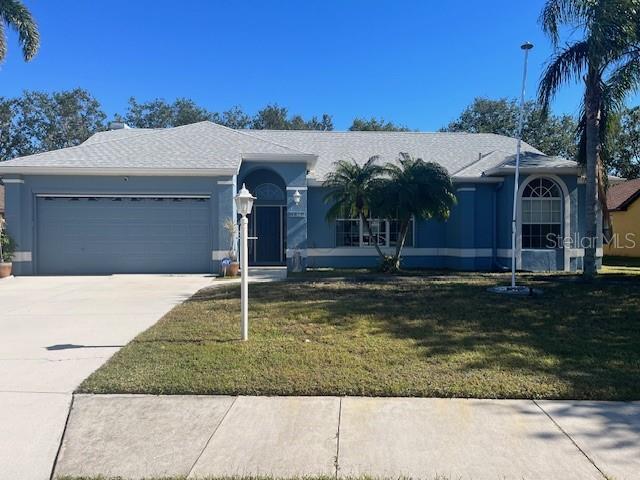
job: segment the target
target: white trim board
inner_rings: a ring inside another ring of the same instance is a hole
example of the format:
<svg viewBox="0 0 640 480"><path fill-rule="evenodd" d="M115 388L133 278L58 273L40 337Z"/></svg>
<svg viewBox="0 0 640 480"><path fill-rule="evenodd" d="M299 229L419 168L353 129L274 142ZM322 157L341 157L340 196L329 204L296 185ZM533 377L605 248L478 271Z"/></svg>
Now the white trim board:
<svg viewBox="0 0 640 480"><path fill-rule="evenodd" d="M24 180L22 179L9 178L5 178L1 180L3 184L24 184Z"/></svg>
<svg viewBox="0 0 640 480"><path fill-rule="evenodd" d="M92 193L84 194L44 193L37 193L36 197L43 198L41 197L60 198L169 198L192 199L210 199L211 195L203 194L200 195L196 194L192 195L176 194L151 194L147 193L143 194L133 194L129 193L123 194L116 193L112 194L94 194Z"/></svg>
<svg viewBox="0 0 640 480"><path fill-rule="evenodd" d="M305 191L309 188L307 186L303 186L297 187L293 186L290 186L286 187L286 190L291 191L299 190L301 191Z"/></svg>
<svg viewBox="0 0 640 480"><path fill-rule="evenodd" d="M42 175L66 175L89 176L173 176L181 177L200 176L209 177L232 176L238 174L238 169L234 168L164 168L114 167L99 168L91 167L47 167L0 165L0 175L5 174Z"/></svg>
<svg viewBox="0 0 640 480"><path fill-rule="evenodd" d="M229 252L226 250L213 250L212 253L211 257L213 261L219 261L225 258L229 257Z"/></svg>
<svg viewBox="0 0 640 480"><path fill-rule="evenodd" d="M471 248L467 249L447 248L425 248L407 247L402 250L402 256L425 256L446 257L469 258L484 258L493 256L493 252L492 248L480 249ZM378 256L374 247L337 247L335 248L311 248L306 250L307 256L313 256L322 257L326 256L349 257ZM396 251L394 247L385 247L381 249L385 254L392 254Z"/></svg>

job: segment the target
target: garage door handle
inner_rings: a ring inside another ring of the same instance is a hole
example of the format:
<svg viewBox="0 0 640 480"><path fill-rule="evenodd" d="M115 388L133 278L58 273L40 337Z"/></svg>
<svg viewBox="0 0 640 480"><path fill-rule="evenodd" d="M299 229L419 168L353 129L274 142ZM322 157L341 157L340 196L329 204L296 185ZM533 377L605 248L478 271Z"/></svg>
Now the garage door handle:
<svg viewBox="0 0 640 480"><path fill-rule="evenodd" d="M247 237L249 241L250 240L256 240L259 238L257 237Z"/></svg>

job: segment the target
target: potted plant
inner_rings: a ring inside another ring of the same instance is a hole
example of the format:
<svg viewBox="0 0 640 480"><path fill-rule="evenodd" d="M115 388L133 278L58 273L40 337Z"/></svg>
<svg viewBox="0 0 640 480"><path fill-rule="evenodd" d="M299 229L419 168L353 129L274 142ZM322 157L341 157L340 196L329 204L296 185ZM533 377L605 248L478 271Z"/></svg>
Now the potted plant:
<svg viewBox="0 0 640 480"><path fill-rule="evenodd" d="M238 226L236 222L231 218L227 218L224 223L224 228L227 232L229 236L229 245L228 258L226 262L223 262L223 265L227 264L223 272L224 276L229 276L234 277L238 275L239 271L239 265L237 252Z"/></svg>
<svg viewBox="0 0 640 480"><path fill-rule="evenodd" d="M5 222L4 218L0 217L0 278L5 278L11 276L12 266L12 260L15 249L15 244L11 238L5 230Z"/></svg>

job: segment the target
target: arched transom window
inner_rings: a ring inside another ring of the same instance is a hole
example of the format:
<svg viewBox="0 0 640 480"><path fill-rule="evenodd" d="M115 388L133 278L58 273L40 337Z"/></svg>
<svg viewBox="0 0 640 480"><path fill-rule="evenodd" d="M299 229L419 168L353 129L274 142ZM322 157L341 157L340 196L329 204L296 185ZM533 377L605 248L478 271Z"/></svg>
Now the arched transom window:
<svg viewBox="0 0 640 480"><path fill-rule="evenodd" d="M536 249L557 248L561 246L558 238L562 233L562 193L558 185L552 180L545 178L537 178L528 183L523 191L522 198L522 249Z"/></svg>

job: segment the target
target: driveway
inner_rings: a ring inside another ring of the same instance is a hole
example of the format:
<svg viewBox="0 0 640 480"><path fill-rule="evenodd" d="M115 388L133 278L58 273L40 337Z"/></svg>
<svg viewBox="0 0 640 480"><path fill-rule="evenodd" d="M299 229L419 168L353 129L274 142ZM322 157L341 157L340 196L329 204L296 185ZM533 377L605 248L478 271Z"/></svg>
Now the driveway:
<svg viewBox="0 0 640 480"><path fill-rule="evenodd" d="M150 326L174 306L214 281L210 277L191 275L117 275L94 277L23 277L0 280L0 462L3 478L36 480L49 478L66 420L73 390L90 374L137 334Z"/></svg>

